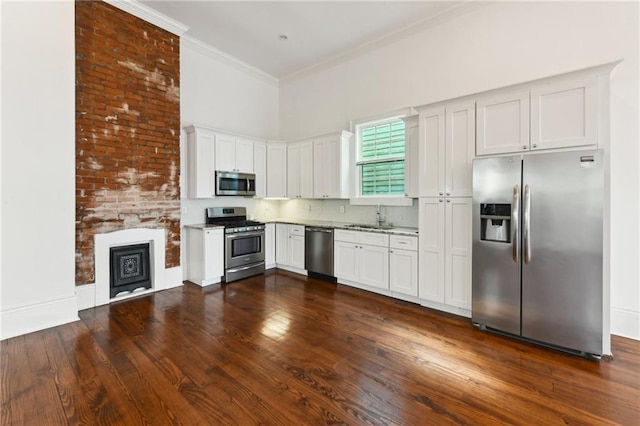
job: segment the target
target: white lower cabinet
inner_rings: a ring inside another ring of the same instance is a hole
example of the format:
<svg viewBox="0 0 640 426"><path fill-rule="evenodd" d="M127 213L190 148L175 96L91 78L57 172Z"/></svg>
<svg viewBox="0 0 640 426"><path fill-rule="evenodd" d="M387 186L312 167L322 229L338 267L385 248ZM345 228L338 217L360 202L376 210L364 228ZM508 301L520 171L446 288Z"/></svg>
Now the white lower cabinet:
<svg viewBox="0 0 640 426"><path fill-rule="evenodd" d="M418 237L399 235L390 235L389 264L389 289L393 292L415 297L418 296Z"/></svg>
<svg viewBox="0 0 640 426"><path fill-rule="evenodd" d="M198 285L203 286L221 282L221 278L224 273L224 229L201 229L187 227L188 254L188 280Z"/></svg>
<svg viewBox="0 0 640 426"><path fill-rule="evenodd" d="M471 290L472 202L471 198L446 198L430 197L420 199L419 212L419 277L418 296L422 303L428 306L460 314L470 315L471 303Z"/></svg>
<svg viewBox="0 0 640 426"><path fill-rule="evenodd" d="M276 238L276 263L278 268L289 270L296 272L304 272L305 254L305 233L304 226L300 225L282 224L278 223L275 230Z"/></svg>
<svg viewBox="0 0 640 426"><path fill-rule="evenodd" d="M389 235L385 234L355 231L335 230L334 237L334 273L339 282L354 285L360 284L382 289L389 289Z"/></svg>

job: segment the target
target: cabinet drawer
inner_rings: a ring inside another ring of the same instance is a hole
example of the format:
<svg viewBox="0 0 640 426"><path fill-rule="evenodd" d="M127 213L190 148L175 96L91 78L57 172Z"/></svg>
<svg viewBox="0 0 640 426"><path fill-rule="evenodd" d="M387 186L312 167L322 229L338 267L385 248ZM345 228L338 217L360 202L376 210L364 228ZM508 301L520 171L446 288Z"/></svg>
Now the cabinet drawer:
<svg viewBox="0 0 640 426"><path fill-rule="evenodd" d="M334 234L334 240L337 241L349 242L354 243L359 242L358 237L358 232L354 231L350 231L339 229L335 229Z"/></svg>
<svg viewBox="0 0 640 426"><path fill-rule="evenodd" d="M389 235L387 234L367 232L359 232L359 240L358 242L362 244L383 247L389 247Z"/></svg>
<svg viewBox="0 0 640 426"><path fill-rule="evenodd" d="M305 232L305 227L301 225L289 225L289 234L292 235L299 235L304 236Z"/></svg>
<svg viewBox="0 0 640 426"><path fill-rule="evenodd" d="M418 239L417 237L401 235L391 235L389 244L390 248L417 251L418 249Z"/></svg>

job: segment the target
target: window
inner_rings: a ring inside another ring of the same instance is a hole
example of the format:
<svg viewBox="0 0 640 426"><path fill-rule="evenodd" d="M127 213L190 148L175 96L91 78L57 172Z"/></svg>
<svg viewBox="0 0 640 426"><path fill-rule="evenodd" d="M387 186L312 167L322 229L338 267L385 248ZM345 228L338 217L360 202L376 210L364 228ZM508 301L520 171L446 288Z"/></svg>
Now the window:
<svg viewBox="0 0 640 426"><path fill-rule="evenodd" d="M357 132L358 146L356 163L359 177L359 196L364 197L395 196L404 196L405 160L405 122L397 117L396 118L362 124L357 126Z"/></svg>

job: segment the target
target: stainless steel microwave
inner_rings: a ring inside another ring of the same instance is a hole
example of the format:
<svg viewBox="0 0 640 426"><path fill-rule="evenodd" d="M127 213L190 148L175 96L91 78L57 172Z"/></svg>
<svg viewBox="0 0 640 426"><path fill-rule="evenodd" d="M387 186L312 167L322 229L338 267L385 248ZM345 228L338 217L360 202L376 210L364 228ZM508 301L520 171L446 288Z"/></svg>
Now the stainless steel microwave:
<svg viewBox="0 0 640 426"><path fill-rule="evenodd" d="M255 195L255 174L235 172L216 171L216 189L215 191L216 195L228 195L251 196Z"/></svg>

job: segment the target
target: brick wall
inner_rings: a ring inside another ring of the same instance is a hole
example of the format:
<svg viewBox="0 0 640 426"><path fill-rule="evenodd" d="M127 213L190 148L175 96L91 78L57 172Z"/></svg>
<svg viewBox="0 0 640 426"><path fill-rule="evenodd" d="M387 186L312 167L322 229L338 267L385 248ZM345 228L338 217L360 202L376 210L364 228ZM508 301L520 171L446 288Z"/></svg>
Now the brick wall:
<svg viewBox="0 0 640 426"><path fill-rule="evenodd" d="M167 229L166 267L180 266L180 208L179 175L180 166L179 37L100 1L76 1L76 273L76 284L94 283L94 235L117 230L143 227Z"/></svg>

